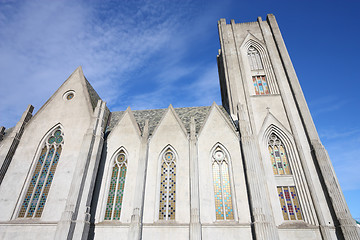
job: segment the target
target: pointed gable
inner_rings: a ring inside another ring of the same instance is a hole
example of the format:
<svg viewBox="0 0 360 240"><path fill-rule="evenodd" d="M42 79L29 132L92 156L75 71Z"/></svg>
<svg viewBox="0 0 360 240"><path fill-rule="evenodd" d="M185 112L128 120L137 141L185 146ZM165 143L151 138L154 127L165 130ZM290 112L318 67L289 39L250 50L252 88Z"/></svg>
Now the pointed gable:
<svg viewBox="0 0 360 240"><path fill-rule="evenodd" d="M178 116L171 104L170 104L168 108L157 126L156 127L153 132L153 135L155 135L158 130L162 125L169 126L174 126L175 121L176 122L182 131L185 137L187 137L187 131L183 124L181 120Z"/></svg>
<svg viewBox="0 0 360 240"><path fill-rule="evenodd" d="M225 110L223 107L220 107L214 102L211 107L205 119L204 118L203 124L201 128L198 133L198 134L200 137L204 129L208 125L212 123L210 122L217 121L221 120L221 124L220 121L217 126L218 128L220 125L220 124L227 127L229 130L233 132L237 135L236 130L236 128L230 116ZM215 123L214 128L216 125Z"/></svg>
<svg viewBox="0 0 360 240"><path fill-rule="evenodd" d="M112 139L112 135L117 135L121 134L126 136L126 133L129 134L133 132L140 138L141 133L140 130L133 113L130 107L128 107L126 111L121 114L122 115L118 114L118 121L111 132L110 133L108 139Z"/></svg>

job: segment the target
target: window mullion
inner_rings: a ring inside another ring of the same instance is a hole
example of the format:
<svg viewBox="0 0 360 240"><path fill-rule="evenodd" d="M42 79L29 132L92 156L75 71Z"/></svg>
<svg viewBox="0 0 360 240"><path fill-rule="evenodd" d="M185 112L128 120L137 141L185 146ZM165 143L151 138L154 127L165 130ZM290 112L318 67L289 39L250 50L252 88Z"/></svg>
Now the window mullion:
<svg viewBox="0 0 360 240"><path fill-rule="evenodd" d="M220 182L222 197L222 202L223 210L224 220L226 220L225 202L224 196L224 192L223 179L222 171L223 165L222 167L223 162L222 161L219 165L220 180L221 184Z"/></svg>
<svg viewBox="0 0 360 240"><path fill-rule="evenodd" d="M54 153L52 157L47 171L46 176L44 180L44 183L42 187L41 191L39 195L39 199L36 206L33 217L34 218L38 209L42 196L47 180L50 172L50 169L56 155L57 147L58 146L54 145Z"/></svg>
<svg viewBox="0 0 360 240"><path fill-rule="evenodd" d="M118 163L116 162L115 164L117 167L118 168L117 177L115 188L114 197L113 208L112 206L111 220L113 220L113 218L115 210L116 201L117 195L118 185L120 174L121 169Z"/></svg>
<svg viewBox="0 0 360 240"><path fill-rule="evenodd" d="M43 170L45 163L49 153L50 149L51 146L49 146L45 144L44 148L46 145L47 149L47 150L42 164L38 174L39 174L33 189L30 200L29 201L29 205L28 203L27 209L24 215L24 217L27 217L28 212L31 207L32 199L33 201L34 194L38 185L42 170ZM33 217L35 214L32 216L32 219ZM41 154L39 157L40 158ZM39 162L39 159L38 160ZM30 180L31 182L31 179ZM35 210L34 212L35 213Z"/></svg>
<svg viewBox="0 0 360 240"><path fill-rule="evenodd" d="M169 220L169 195L170 179L170 166L167 162L166 164L167 168L167 174L166 191L166 209L165 207L166 213L166 220Z"/></svg>

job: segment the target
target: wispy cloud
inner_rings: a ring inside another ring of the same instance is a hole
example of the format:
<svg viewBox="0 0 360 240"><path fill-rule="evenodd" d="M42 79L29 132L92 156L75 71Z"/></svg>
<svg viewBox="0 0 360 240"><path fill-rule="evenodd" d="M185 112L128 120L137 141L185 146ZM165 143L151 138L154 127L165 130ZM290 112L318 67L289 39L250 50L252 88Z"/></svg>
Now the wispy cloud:
<svg viewBox="0 0 360 240"><path fill-rule="evenodd" d="M214 64L214 58L202 63L193 63L191 55L196 53L196 46L193 46L193 40L201 38L209 29L214 27L213 21L209 21L214 9L209 3L202 8L194 8L192 1L171 2L163 0L151 1L147 0L129 1L55 1L50 4L44 0L18 2L1 2L0 13L0 57L1 87L9 91L0 91L0 123L8 127L15 124L28 104L33 104L37 110L78 66L82 65L87 78L112 110L124 109L129 105L135 108L153 108L164 107L164 102L182 106L201 102L199 91L192 91L186 85L194 86L202 84L202 91L210 90L202 78L209 72L208 65L212 64L211 74L205 78L214 80L213 87L218 82ZM181 92L185 97L175 99Z"/></svg>
<svg viewBox="0 0 360 240"><path fill-rule="evenodd" d="M309 101L309 107L311 108L313 116L317 116L325 113L329 113L334 112L340 109L346 105L347 103L348 105L348 100L344 99L339 99L338 96L323 96L323 97L313 100Z"/></svg>

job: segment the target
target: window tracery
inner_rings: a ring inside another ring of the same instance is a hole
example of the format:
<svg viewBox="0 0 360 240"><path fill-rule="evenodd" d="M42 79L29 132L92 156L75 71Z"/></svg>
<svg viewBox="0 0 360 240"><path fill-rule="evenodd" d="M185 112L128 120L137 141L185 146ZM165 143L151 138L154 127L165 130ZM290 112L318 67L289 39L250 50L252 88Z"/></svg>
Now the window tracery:
<svg viewBox="0 0 360 240"><path fill-rule="evenodd" d="M271 135L268 142L268 148L272 165L273 169L273 173L276 175L287 175L291 174L290 166L289 165L286 151L282 142L275 134L271 134Z"/></svg>
<svg viewBox="0 0 360 240"><path fill-rule="evenodd" d="M268 148L272 166L274 176L279 176L278 181L277 191L282 213L284 220L303 220L298 196L294 182L292 186L287 186L283 180L283 177L289 176L292 177L292 171L289 164L288 155L285 146L281 140L276 134L272 133L268 140ZM291 181L293 182L293 180L291 177Z"/></svg>
<svg viewBox="0 0 360 240"><path fill-rule="evenodd" d="M215 148L215 149L212 155L212 164L213 178L214 192L215 202L216 220L233 220L234 218L232 199L231 188L229 173L229 160L224 150L219 146Z"/></svg>
<svg viewBox="0 0 360 240"><path fill-rule="evenodd" d="M113 162L112 172L109 189L104 220L120 220L120 216L122 207L122 203L123 199L125 182L127 169L127 160L128 162L127 156L124 150L120 150L120 151L115 158Z"/></svg>
<svg viewBox="0 0 360 240"><path fill-rule="evenodd" d="M20 210L18 217L21 218L40 218L42 214L52 182L60 156L62 150L62 146L64 143L63 134L60 128L57 128L51 132L51 133L43 144L44 145L41 151L37 162L31 179L24 199L22 204Z"/></svg>
<svg viewBox="0 0 360 240"><path fill-rule="evenodd" d="M247 53L248 58L251 69L252 70L258 70L263 69L263 66L260 55L257 49L252 46L250 46Z"/></svg>
<svg viewBox="0 0 360 240"><path fill-rule="evenodd" d="M265 95L270 94L269 88L267 80L267 77L265 73L264 68L262 61L261 56L259 52L254 46L250 46L248 49L247 53L249 65L250 65L252 78L255 92L256 95Z"/></svg>
<svg viewBox="0 0 360 240"><path fill-rule="evenodd" d="M161 166L160 189L160 193L159 214L159 220L175 220L175 214L176 192L176 156L172 149L168 148L162 155L161 160Z"/></svg>

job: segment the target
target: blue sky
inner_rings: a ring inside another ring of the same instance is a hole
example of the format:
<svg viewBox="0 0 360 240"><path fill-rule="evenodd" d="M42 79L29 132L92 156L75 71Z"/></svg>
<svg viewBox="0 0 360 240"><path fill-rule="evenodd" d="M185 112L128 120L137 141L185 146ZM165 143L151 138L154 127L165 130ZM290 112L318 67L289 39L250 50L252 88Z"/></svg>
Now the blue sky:
<svg viewBox="0 0 360 240"><path fill-rule="evenodd" d="M216 63L216 57L219 46L217 22L220 18L233 19L237 22L255 21L259 15L265 20L267 12L275 14L307 100L320 136L329 153L342 188L354 218L360 220L359 198L360 194L360 132L359 83L358 69L360 49L358 42L360 35L358 17L359 1L247 1L243 0L201 1L146 1L47 1L43 0L23 1L0 0L0 125L11 127L16 124L28 104L34 105L37 111L44 103L80 64L83 68L85 75L112 111L125 110L129 105L133 109L165 108L171 103L175 107L211 105L212 101L221 104Z"/></svg>

